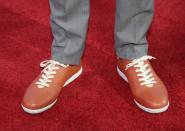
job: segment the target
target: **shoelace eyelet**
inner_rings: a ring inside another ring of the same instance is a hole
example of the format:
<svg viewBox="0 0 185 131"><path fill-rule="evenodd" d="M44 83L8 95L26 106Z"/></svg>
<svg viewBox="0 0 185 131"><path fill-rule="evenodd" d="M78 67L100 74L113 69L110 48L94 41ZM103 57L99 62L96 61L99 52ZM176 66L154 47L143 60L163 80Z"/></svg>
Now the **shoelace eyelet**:
<svg viewBox="0 0 185 131"><path fill-rule="evenodd" d="M126 66L125 70L126 70L131 67L134 66L132 67L136 68L135 73L136 71L138 78L139 76L138 81L142 83L139 84L142 86L153 87L153 86L156 82L154 78L150 68L148 68L149 64L145 64L144 61L150 59L148 60L152 59L156 59L154 57L150 56L144 56L138 59L133 60L132 62L127 65Z"/></svg>

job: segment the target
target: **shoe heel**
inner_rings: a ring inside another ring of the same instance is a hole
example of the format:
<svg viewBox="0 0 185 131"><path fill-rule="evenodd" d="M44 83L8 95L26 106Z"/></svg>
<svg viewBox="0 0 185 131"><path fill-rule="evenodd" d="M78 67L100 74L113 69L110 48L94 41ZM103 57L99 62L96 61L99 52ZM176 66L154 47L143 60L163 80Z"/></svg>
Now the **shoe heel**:
<svg viewBox="0 0 185 131"><path fill-rule="evenodd" d="M125 74L120 70L118 66L117 67L117 71L120 77L123 79L127 82L128 82L128 80Z"/></svg>
<svg viewBox="0 0 185 131"><path fill-rule="evenodd" d="M65 83L63 87L67 86L68 84L72 82L76 79L82 74L83 68L81 67L79 71L69 78Z"/></svg>

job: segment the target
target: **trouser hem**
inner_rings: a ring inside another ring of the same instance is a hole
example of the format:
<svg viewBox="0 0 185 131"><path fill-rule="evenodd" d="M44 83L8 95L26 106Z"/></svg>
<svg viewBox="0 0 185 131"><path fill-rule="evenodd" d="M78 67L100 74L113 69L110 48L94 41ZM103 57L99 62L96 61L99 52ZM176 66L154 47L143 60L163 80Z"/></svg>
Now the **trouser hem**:
<svg viewBox="0 0 185 131"><path fill-rule="evenodd" d="M145 45L126 45L123 47L116 50L116 53L119 58L131 60L139 58L143 56L146 56L148 53L148 46L147 44Z"/></svg>
<svg viewBox="0 0 185 131"><path fill-rule="evenodd" d="M54 56L56 55L52 56L52 58L51 59L61 63L63 64L76 65L80 65L81 61L81 57L77 56L78 55L72 56L61 56L63 57L59 56Z"/></svg>

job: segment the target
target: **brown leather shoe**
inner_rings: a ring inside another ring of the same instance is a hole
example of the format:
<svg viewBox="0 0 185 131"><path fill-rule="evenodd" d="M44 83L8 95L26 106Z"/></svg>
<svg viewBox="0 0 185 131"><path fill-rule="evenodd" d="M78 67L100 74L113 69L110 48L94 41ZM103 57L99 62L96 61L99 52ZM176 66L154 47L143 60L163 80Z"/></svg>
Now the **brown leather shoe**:
<svg viewBox="0 0 185 131"><path fill-rule="evenodd" d="M73 66L61 64L58 62L51 60L48 60L41 62L40 66L44 68L40 74L32 83L28 88L25 93L21 104L24 111L31 114L35 114L43 112L47 110L53 106L56 102L59 95L61 91L61 89L70 83L78 77L79 77L82 72L82 66Z"/></svg>
<svg viewBox="0 0 185 131"><path fill-rule="evenodd" d="M118 64L117 69L118 73L124 80L128 82L132 93L134 98L134 101L138 107L147 112L152 113L159 113L163 112L167 110L169 106L168 94L165 86L153 69L149 61L150 59L154 59L154 57L150 56L144 56L140 58L133 60L118 59Z"/></svg>

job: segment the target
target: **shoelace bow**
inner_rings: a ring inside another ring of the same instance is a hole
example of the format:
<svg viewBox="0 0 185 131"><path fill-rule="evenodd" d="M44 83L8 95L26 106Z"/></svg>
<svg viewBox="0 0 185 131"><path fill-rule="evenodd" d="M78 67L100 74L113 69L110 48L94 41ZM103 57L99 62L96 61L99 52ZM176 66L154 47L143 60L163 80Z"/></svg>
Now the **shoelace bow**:
<svg viewBox="0 0 185 131"><path fill-rule="evenodd" d="M133 67L137 68L136 70L137 76L141 77L139 79L141 86L145 85L145 86L149 87L153 87L154 84L157 83L154 78L152 72L151 74L151 69L148 69L148 67L149 65L144 63L144 61L153 59L157 59L155 57L149 56L144 56L138 59L135 59L130 63L127 65L126 66L125 70L127 70L131 67Z"/></svg>
<svg viewBox="0 0 185 131"><path fill-rule="evenodd" d="M53 60L46 60L44 61L40 63L40 67L45 68L42 70L42 74L38 81L35 83L39 89L40 88L49 87L49 83L53 82L52 81L51 78L54 78L54 74L56 74L56 70L60 68L55 65L61 66L65 68L69 65L65 65L60 63Z"/></svg>

